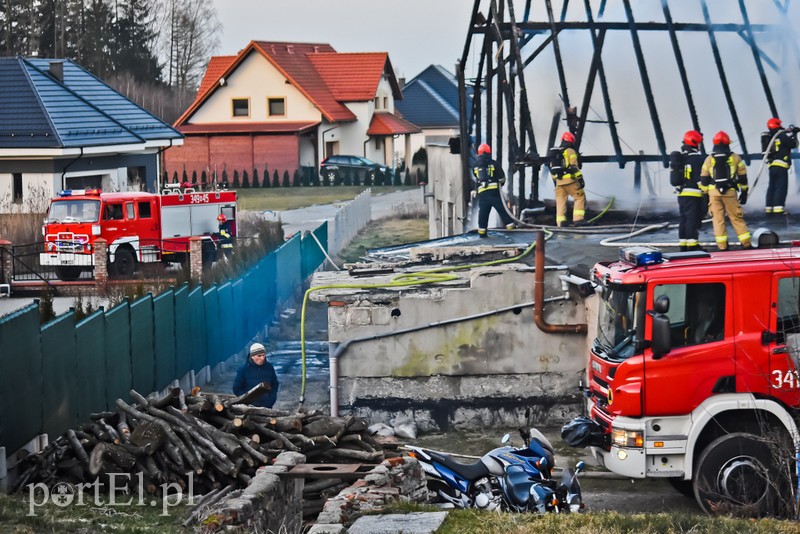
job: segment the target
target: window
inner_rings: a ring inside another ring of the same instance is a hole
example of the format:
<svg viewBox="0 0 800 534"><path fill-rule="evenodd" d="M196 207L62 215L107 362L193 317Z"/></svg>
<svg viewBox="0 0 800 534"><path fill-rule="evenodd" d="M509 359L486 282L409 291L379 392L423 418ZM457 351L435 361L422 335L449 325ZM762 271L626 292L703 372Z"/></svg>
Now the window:
<svg viewBox="0 0 800 534"><path fill-rule="evenodd" d="M130 202L125 204L126 215L126 219L131 220L135 219L134 204Z"/></svg>
<svg viewBox="0 0 800 534"><path fill-rule="evenodd" d="M250 114L249 109L249 99L232 99L232 113L233 117L249 117Z"/></svg>
<svg viewBox="0 0 800 534"><path fill-rule="evenodd" d="M383 99L383 109L389 110L388 100L388 97L384 96Z"/></svg>
<svg viewBox="0 0 800 534"><path fill-rule="evenodd" d="M281 97L282 98L268 98L268 112L269 116L286 116L285 107L285 99Z"/></svg>
<svg viewBox="0 0 800 534"><path fill-rule="evenodd" d="M123 220L123 213L122 204L107 204L105 207L103 219L106 220Z"/></svg>
<svg viewBox="0 0 800 534"><path fill-rule="evenodd" d="M380 105L380 97L376 96L374 99L374 106L376 110L379 109Z"/></svg>
<svg viewBox="0 0 800 534"><path fill-rule="evenodd" d="M784 343L784 334L795 334L800 333L800 299L800 278L783 278L778 281L778 300L777 311L778 315L777 328L780 343Z"/></svg>
<svg viewBox="0 0 800 534"><path fill-rule="evenodd" d="M146 219L152 217L151 210L151 206L149 202L138 202L139 219Z"/></svg>
<svg viewBox="0 0 800 534"><path fill-rule="evenodd" d="M708 343L722 340L724 336L725 306L725 285L721 283L710 283L706 284L677 284L656 286L654 293L654 299L662 295L668 296L670 300L670 306L667 315L670 321L672 343L674 347L688 346Z"/></svg>
<svg viewBox="0 0 800 534"><path fill-rule="evenodd" d="M16 204L22 203L23 197L22 177L22 173L13 173L12 190L12 202Z"/></svg>

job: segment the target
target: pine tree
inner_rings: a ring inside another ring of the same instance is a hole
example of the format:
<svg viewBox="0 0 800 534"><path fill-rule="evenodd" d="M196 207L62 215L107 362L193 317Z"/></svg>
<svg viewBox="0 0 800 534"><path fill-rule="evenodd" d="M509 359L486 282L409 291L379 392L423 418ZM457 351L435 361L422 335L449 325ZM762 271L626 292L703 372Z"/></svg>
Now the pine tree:
<svg viewBox="0 0 800 534"><path fill-rule="evenodd" d="M243 171L242 180L242 187L245 188L250 188L250 183L248 174L246 170Z"/></svg>
<svg viewBox="0 0 800 534"><path fill-rule="evenodd" d="M268 188L271 186L270 175L268 167L265 165L262 182L261 184L263 188Z"/></svg>
<svg viewBox="0 0 800 534"><path fill-rule="evenodd" d="M291 185L290 180L290 176L288 170L285 170L283 176L283 182L282 186L285 187L290 187Z"/></svg>
<svg viewBox="0 0 800 534"><path fill-rule="evenodd" d="M279 175L277 169L274 170L273 179L273 187L280 187L280 180Z"/></svg>
<svg viewBox="0 0 800 534"><path fill-rule="evenodd" d="M240 187L239 177L238 170L234 170L233 173L233 186L231 186L235 189L239 189Z"/></svg>

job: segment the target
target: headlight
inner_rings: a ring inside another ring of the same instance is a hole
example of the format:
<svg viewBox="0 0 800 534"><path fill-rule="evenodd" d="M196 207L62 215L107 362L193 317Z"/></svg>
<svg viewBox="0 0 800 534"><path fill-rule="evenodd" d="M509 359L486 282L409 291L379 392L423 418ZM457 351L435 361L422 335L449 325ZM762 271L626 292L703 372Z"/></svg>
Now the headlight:
<svg viewBox="0 0 800 534"><path fill-rule="evenodd" d="M611 436L612 444L621 447L631 447L642 448L644 444L643 435L643 431L634 431L622 429L612 429Z"/></svg>

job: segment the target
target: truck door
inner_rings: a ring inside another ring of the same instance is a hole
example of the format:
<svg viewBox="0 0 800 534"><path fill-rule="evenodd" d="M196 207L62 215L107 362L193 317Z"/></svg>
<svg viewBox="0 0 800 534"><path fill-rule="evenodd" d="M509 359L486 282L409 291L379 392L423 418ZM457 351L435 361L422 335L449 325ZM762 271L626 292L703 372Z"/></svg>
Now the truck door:
<svg viewBox="0 0 800 534"><path fill-rule="evenodd" d="M728 276L705 281L694 279L681 282L673 279L661 281L655 280L648 287L648 309L652 309L652 304L657 296L666 295L670 300L669 312L672 350L657 360L650 349L646 350L644 356L644 409L647 416L687 414L707 398L720 383L735 375L735 359L732 318L732 277ZM650 340L652 325L649 321L644 335Z"/></svg>
<svg viewBox="0 0 800 534"><path fill-rule="evenodd" d="M796 407L800 401L800 379L798 375L798 358L800 351L800 277L794 277L789 273L777 273L773 279L772 288L772 311L769 329L763 336L769 350L770 384L770 394L792 407Z"/></svg>

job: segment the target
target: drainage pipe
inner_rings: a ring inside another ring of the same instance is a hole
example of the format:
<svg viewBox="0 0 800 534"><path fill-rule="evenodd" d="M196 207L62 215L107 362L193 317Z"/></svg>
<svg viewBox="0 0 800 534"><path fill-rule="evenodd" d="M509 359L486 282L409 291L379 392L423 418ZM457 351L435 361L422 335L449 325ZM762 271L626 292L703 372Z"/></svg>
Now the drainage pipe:
<svg viewBox="0 0 800 534"><path fill-rule="evenodd" d="M564 324L558 325L546 323L543 316L544 302L545 255L544 246L545 241L544 232L538 230L536 239L535 254L534 308L534 321L537 327L542 331L546 333L560 333L587 334L587 323L575 324Z"/></svg>
<svg viewBox="0 0 800 534"><path fill-rule="evenodd" d="M329 362L330 360L329 381L331 416L338 417L339 397L338 393L339 387L339 380L338 361L351 346L358 343L386 338L459 323L479 319L535 306L535 302L526 302L485 312L434 322L401 330L372 335L348 340L336 346L334 350L330 351ZM547 303L567 299L567 295L547 299Z"/></svg>

